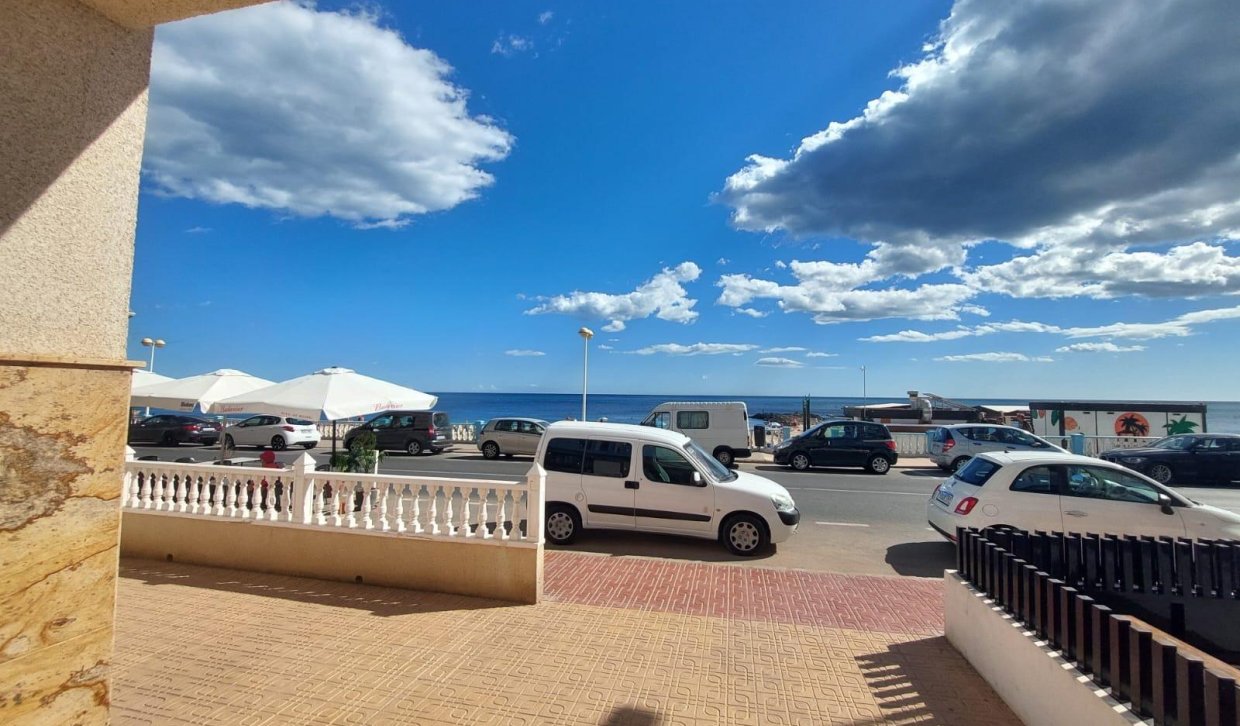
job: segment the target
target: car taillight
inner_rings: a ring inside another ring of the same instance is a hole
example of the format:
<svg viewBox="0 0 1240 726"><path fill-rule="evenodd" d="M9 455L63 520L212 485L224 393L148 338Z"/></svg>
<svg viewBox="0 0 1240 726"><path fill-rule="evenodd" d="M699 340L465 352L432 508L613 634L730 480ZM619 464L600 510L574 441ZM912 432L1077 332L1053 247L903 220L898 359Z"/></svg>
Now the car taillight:
<svg viewBox="0 0 1240 726"><path fill-rule="evenodd" d="M935 486L935 488L932 493L931 497L932 499L937 495L940 490L942 485L940 484Z"/></svg>
<svg viewBox="0 0 1240 726"><path fill-rule="evenodd" d="M295 427L288 425L282 425L281 428L286 431L291 432L295 431Z"/></svg>
<svg viewBox="0 0 1240 726"><path fill-rule="evenodd" d="M427 430L427 432L430 437L434 437L436 434L436 430L434 426L435 425L430 425Z"/></svg>
<svg viewBox="0 0 1240 726"><path fill-rule="evenodd" d="M190 431L197 431L201 428L199 424L185 424L181 427L185 430Z"/></svg>
<svg viewBox="0 0 1240 726"><path fill-rule="evenodd" d="M890 450L894 452L897 448L895 440L888 440L884 442L886 447Z"/></svg>
<svg viewBox="0 0 1240 726"><path fill-rule="evenodd" d="M942 451L945 453L951 450L955 445L954 438L949 438L944 441L942 448Z"/></svg>
<svg viewBox="0 0 1240 726"><path fill-rule="evenodd" d="M966 497L958 503L955 509L955 513L962 515L968 515L976 505L978 500L974 497Z"/></svg>

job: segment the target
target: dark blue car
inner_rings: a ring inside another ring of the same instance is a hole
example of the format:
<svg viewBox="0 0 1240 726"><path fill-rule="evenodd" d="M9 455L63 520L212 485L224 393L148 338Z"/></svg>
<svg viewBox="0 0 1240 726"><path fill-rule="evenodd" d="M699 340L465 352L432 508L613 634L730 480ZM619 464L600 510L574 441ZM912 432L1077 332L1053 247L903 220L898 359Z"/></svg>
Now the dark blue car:
<svg viewBox="0 0 1240 726"><path fill-rule="evenodd" d="M1129 449L1115 449L1102 453L1099 458L1121 465L1146 475L1160 483L1187 486L1206 483L1225 484L1240 481L1240 434L1215 434L1203 433L1167 436L1148 447Z"/></svg>

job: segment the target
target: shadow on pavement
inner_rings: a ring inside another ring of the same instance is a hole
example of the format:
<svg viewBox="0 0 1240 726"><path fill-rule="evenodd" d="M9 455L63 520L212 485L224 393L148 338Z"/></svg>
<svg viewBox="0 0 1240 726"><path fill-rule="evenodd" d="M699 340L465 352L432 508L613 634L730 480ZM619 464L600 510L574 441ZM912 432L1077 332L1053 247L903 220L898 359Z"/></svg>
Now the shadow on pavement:
<svg viewBox="0 0 1240 726"><path fill-rule="evenodd" d="M601 721L602 726L655 726L663 722L656 713L631 706L622 706L616 708Z"/></svg>
<svg viewBox="0 0 1240 726"><path fill-rule="evenodd" d="M900 470L905 476L918 477L940 478L944 479L950 477L951 473L935 467L929 468L909 468Z"/></svg>
<svg viewBox="0 0 1240 726"><path fill-rule="evenodd" d="M886 717L872 723L890 723L885 718L892 718L904 723L915 721L969 726L973 724L992 726L1021 723L1008 708L943 636L892 644L882 651L859 655L855 659L868 688Z"/></svg>
<svg viewBox="0 0 1240 726"><path fill-rule="evenodd" d="M125 557L120 560L119 575L123 578L141 580L150 585L171 585L254 595L328 606L368 610L375 615L383 617L416 613L469 610L520 606L521 604L466 596L426 592L371 585L324 581L302 577L277 575ZM273 613L279 604L272 602Z"/></svg>
<svg viewBox="0 0 1240 726"><path fill-rule="evenodd" d="M584 530L575 542L562 550L588 552L613 556L634 556L706 562L743 563L756 562L772 557L777 551L775 546L770 546L766 551L753 556L742 557L731 554L719 540L710 540L687 537L612 530ZM556 551L561 548L548 546L548 551Z"/></svg>
<svg viewBox="0 0 1240 726"><path fill-rule="evenodd" d="M894 544L888 548L884 561L899 575L923 577L942 577L944 569L954 569L956 562L955 545L945 540Z"/></svg>

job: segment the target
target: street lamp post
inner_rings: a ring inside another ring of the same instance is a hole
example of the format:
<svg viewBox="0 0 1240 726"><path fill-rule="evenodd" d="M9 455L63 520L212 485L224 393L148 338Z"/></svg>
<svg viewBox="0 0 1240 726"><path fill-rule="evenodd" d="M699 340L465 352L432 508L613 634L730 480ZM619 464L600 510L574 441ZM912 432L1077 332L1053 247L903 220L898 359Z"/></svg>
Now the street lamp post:
<svg viewBox="0 0 1240 726"><path fill-rule="evenodd" d="M861 365L860 370L862 372L863 386L863 396L862 419L866 420L867 393L866 386L866 367Z"/></svg>
<svg viewBox="0 0 1240 726"><path fill-rule="evenodd" d="M587 421L587 415L588 368L588 354L589 340L594 336L594 332L586 327L581 327L577 333L583 338L583 381L582 404L582 410L581 421Z"/></svg>
<svg viewBox="0 0 1240 726"><path fill-rule="evenodd" d="M165 340L146 337L141 340L142 346L150 348L150 361L148 371L154 374L154 367L155 353L156 349L164 347L166 344ZM144 415L150 416L150 408L146 406Z"/></svg>

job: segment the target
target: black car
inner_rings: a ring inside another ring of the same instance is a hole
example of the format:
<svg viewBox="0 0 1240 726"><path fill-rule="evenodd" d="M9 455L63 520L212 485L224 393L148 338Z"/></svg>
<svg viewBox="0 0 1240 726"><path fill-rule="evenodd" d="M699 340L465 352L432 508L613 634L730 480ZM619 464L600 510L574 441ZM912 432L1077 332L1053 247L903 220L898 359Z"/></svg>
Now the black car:
<svg viewBox="0 0 1240 726"><path fill-rule="evenodd" d="M1240 481L1240 434L1214 434L1205 433L1173 435L1159 440L1147 448L1115 449L1102 453L1099 458L1116 463L1144 474L1163 484L1191 485L1199 483L1228 483Z"/></svg>
<svg viewBox="0 0 1240 726"><path fill-rule="evenodd" d="M151 416L129 425L128 443L154 443L171 446L187 443L210 445L216 443L219 438L219 427L215 422L193 416L173 414Z"/></svg>
<svg viewBox="0 0 1240 726"><path fill-rule="evenodd" d="M376 449L381 450L403 450L413 456L424 452L439 453L452 447L452 436L450 419L447 413L440 411L390 411L378 415L346 434L342 444L347 450L355 438L365 432L373 433L376 439Z"/></svg>
<svg viewBox="0 0 1240 726"><path fill-rule="evenodd" d="M774 451L774 462L801 471L814 466L837 467L863 467L874 473L885 474L898 460L895 442L886 426L875 423L851 420L835 420L824 422L777 446Z"/></svg>

